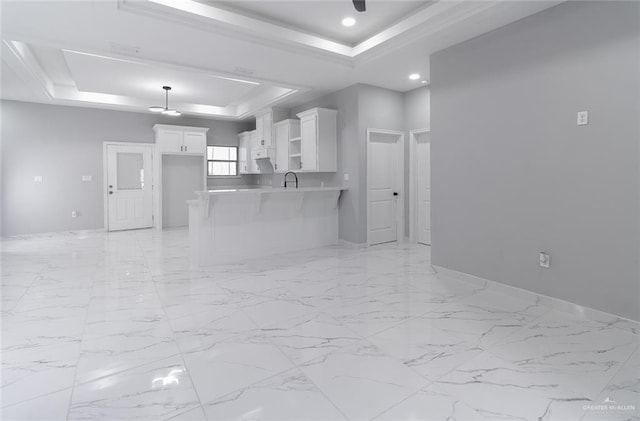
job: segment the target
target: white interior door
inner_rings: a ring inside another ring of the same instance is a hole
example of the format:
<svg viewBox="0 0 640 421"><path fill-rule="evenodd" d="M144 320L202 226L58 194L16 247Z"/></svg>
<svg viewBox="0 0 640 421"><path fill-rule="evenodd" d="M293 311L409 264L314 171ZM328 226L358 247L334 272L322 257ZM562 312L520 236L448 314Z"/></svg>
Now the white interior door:
<svg viewBox="0 0 640 421"><path fill-rule="evenodd" d="M129 229L147 228L152 226L152 170L151 166L152 152L152 145L107 145L106 149L107 157L107 169L108 231L124 230Z"/></svg>
<svg viewBox="0 0 640 421"><path fill-rule="evenodd" d="M430 142L428 133L422 133L417 136L416 167L417 178L416 182L417 194L417 228L418 230L417 241L422 244L431 245L431 201L430 178L431 174L430 165L431 161L430 156Z"/></svg>
<svg viewBox="0 0 640 421"><path fill-rule="evenodd" d="M370 137L368 152L368 196L368 241L370 245L378 244L397 240L397 225L398 221L397 204L399 190L398 181L398 169L397 136L383 135L372 133Z"/></svg>

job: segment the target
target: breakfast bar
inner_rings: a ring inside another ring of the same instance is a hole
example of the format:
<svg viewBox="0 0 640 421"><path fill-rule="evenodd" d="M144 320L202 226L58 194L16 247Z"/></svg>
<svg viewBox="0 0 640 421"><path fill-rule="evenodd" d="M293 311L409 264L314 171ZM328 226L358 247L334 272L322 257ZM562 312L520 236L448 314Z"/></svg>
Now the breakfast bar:
<svg viewBox="0 0 640 421"><path fill-rule="evenodd" d="M200 265L207 265L231 262L336 244L338 240L338 203L341 192L346 189L340 187L309 187L305 188L248 188L213 190L196 192L197 198L187 202L189 206L189 233L191 250Z"/></svg>

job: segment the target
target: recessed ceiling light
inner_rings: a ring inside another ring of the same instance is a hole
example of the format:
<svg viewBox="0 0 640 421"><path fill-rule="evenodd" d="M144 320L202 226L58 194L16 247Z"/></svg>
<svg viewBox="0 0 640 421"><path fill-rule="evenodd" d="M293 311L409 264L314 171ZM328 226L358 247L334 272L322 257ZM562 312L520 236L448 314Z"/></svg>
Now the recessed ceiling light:
<svg viewBox="0 0 640 421"><path fill-rule="evenodd" d="M416 80L420 78L420 74L416 73L412 73L414 74L410 74L409 77L410 80Z"/></svg>
<svg viewBox="0 0 640 421"><path fill-rule="evenodd" d="M350 27L354 25L355 25L356 21L353 17L345 17L342 21L342 25L346 27Z"/></svg>

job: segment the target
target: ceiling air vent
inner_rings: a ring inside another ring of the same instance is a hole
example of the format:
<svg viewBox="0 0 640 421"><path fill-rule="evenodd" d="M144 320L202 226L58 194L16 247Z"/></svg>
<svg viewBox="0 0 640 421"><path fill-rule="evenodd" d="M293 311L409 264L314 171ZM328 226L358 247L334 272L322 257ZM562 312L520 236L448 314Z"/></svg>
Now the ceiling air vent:
<svg viewBox="0 0 640 421"><path fill-rule="evenodd" d="M255 73L255 69L252 69L239 66L236 66L233 71L238 74L247 75L249 76L254 74Z"/></svg>
<svg viewBox="0 0 640 421"><path fill-rule="evenodd" d="M140 55L141 53L141 47L133 46L122 44L112 42L111 41L110 46L111 51L119 54L128 55Z"/></svg>

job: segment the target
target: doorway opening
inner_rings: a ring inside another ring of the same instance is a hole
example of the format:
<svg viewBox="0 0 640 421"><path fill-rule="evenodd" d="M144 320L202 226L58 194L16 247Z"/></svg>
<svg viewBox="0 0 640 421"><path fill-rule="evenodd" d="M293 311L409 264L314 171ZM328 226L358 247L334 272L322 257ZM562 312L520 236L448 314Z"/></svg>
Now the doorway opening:
<svg viewBox="0 0 640 421"><path fill-rule="evenodd" d="M410 183L410 241L413 242L427 245L431 245L431 148L430 131L427 129L419 129L410 131L410 173L409 177Z"/></svg>

